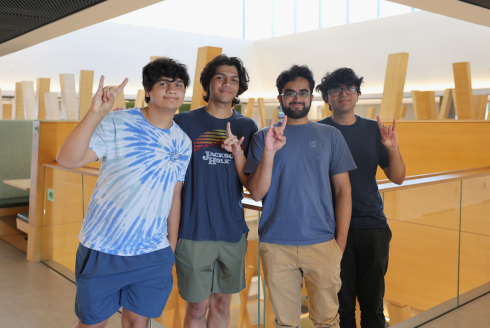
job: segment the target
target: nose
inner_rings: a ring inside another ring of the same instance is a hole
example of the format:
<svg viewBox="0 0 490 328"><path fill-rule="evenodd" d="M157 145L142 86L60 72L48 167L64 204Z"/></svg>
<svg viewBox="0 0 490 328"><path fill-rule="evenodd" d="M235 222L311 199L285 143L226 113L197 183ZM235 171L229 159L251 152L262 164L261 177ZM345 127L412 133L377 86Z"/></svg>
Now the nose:
<svg viewBox="0 0 490 328"><path fill-rule="evenodd" d="M172 83L171 82L167 88L167 93L175 93L176 91L176 86Z"/></svg>
<svg viewBox="0 0 490 328"><path fill-rule="evenodd" d="M295 97L292 99L293 102L298 101L300 100L300 96L299 93L296 93Z"/></svg>

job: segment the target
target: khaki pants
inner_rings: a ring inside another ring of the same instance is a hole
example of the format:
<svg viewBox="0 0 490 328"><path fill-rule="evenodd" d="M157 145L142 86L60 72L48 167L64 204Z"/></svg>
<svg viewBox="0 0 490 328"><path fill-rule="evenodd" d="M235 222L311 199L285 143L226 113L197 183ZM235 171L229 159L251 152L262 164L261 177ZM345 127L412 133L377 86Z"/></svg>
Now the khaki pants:
<svg viewBox="0 0 490 328"><path fill-rule="evenodd" d="M275 318L274 322L276 327L300 327L301 305L301 293L303 278L304 277L309 300L309 316L315 327L339 327L338 302L338 293L341 287L340 270L340 264L342 256L341 250L335 239L327 242L313 245L301 246L292 246L260 242L260 254L264 270L265 280L269 290L272 307Z"/></svg>

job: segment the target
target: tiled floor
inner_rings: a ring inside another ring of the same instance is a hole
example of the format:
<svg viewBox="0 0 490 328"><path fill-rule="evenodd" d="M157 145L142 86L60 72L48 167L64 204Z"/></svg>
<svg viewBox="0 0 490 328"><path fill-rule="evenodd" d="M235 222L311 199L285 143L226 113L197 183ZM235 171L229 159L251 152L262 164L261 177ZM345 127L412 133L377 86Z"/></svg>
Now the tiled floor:
<svg viewBox="0 0 490 328"><path fill-rule="evenodd" d="M486 328L490 327L490 311L488 310L490 307L490 294L488 294L475 300L425 325L421 326L421 328L458 328L462 327L475 328Z"/></svg>

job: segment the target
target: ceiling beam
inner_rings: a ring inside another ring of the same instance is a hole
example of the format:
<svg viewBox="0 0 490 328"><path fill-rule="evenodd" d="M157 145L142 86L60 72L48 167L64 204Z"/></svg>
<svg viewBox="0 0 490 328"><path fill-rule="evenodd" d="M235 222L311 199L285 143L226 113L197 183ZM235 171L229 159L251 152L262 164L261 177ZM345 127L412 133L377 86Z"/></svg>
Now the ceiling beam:
<svg viewBox="0 0 490 328"><path fill-rule="evenodd" d="M148 6L164 0L108 0L103 2L39 28L8 41L0 44L0 57L32 46L43 42L72 32L122 15Z"/></svg>

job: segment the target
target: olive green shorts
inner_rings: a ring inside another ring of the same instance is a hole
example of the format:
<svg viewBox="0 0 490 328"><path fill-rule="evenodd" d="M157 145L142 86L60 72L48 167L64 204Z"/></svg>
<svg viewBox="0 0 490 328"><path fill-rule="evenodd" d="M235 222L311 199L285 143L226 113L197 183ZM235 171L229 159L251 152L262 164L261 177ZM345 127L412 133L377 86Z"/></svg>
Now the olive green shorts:
<svg viewBox="0 0 490 328"><path fill-rule="evenodd" d="M197 303L205 300L210 297L210 293L231 294L237 293L245 288L245 256L247 248L247 237L248 233L244 233L240 241L236 243L232 243L224 241L198 241L183 239L178 240L175 252L175 260L179 292L180 296L187 302Z"/></svg>

